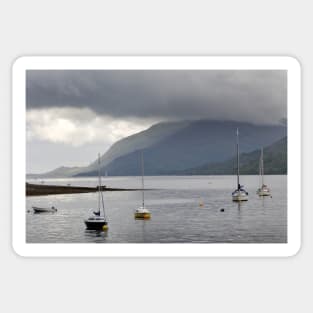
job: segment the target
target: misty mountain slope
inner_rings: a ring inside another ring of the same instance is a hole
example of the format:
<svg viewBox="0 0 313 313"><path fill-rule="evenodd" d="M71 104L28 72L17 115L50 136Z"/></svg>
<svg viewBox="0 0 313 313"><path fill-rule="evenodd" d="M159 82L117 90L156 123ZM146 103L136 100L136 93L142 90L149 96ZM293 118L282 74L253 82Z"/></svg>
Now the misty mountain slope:
<svg viewBox="0 0 313 313"><path fill-rule="evenodd" d="M146 130L127 137L120 140L113 144L106 153L101 156L101 161L102 167L104 167L114 160L121 156L126 155L135 151L140 150L155 144L159 141L171 135L189 125L190 121L180 121L176 122L164 122L153 125ZM83 176L95 175L98 170L98 160L96 160L86 167L68 167L62 166L48 172L41 174L28 174L28 178L38 178L42 177L49 178Z"/></svg>
<svg viewBox="0 0 313 313"><path fill-rule="evenodd" d="M144 153L145 167L145 173L148 175L153 175L172 174L185 169L192 168L208 163L223 161L229 159L234 155L236 138L236 128L240 127L241 151L246 152L250 152L262 146L266 146L278 140L286 135L286 126L280 126L258 125L229 121L222 121L202 120L191 122L174 133L143 149ZM102 169L108 171L110 175L136 175L140 174L139 158L139 149L122 156L115 159L105 166ZM84 175L96 175L96 171L93 170L88 172L78 174L78 176Z"/></svg>
<svg viewBox="0 0 313 313"><path fill-rule="evenodd" d="M264 174L287 174L287 137L285 137L268 146L264 148ZM215 163L206 164L196 168L193 168L178 172L176 174L185 175L228 175L236 173L236 156L226 161ZM240 174L259 174L259 170L260 148L249 153L244 153L240 154Z"/></svg>
<svg viewBox="0 0 313 313"><path fill-rule="evenodd" d="M113 144L106 153L101 156L101 162L103 168L115 159L133 152L139 150L146 148L155 144L159 141L171 135L189 125L190 122L186 121L182 121L180 122L165 122L156 124L152 126L146 130L122 139ZM80 172L82 173L97 170L98 166L98 161L96 160Z"/></svg>

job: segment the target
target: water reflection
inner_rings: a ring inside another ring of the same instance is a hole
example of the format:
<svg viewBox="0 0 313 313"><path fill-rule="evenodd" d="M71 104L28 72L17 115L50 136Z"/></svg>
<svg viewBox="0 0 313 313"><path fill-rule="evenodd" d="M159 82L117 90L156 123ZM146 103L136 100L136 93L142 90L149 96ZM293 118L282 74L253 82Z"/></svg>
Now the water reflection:
<svg viewBox="0 0 313 313"><path fill-rule="evenodd" d="M238 201L240 202L237 202L237 207L239 214L242 206L242 202Z"/></svg>
<svg viewBox="0 0 313 313"><path fill-rule="evenodd" d="M146 239L146 222L147 222L146 220L142 220L141 223L142 238L142 242L147 242Z"/></svg>
<svg viewBox="0 0 313 313"><path fill-rule="evenodd" d="M98 230L91 230L85 229L85 236L88 242L91 241L97 243L105 242L107 237L108 237L108 232L109 230L104 231Z"/></svg>

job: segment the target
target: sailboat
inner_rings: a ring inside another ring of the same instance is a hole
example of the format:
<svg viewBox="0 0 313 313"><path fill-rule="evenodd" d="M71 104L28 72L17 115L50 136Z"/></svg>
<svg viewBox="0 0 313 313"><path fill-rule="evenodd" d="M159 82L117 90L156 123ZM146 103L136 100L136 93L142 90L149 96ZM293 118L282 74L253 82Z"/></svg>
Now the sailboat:
<svg viewBox="0 0 313 313"><path fill-rule="evenodd" d="M236 131L237 139L237 145L236 143L237 151L237 188L232 194L232 200L235 201L247 201L248 199L248 192L243 189L244 185L240 185L240 174L239 163L240 165L239 156L239 131L237 127L237 133Z"/></svg>
<svg viewBox="0 0 313 313"><path fill-rule="evenodd" d="M258 188L257 193L259 196L270 196L271 194L270 190L267 185L264 184L264 170L263 153L263 148L261 148L261 152L259 164L259 174L261 182L261 186L262 187Z"/></svg>
<svg viewBox="0 0 313 313"><path fill-rule="evenodd" d="M150 219L151 215L151 214L149 210L145 208L144 187L144 165L143 154L141 150L141 173L142 191L142 205L140 208L136 209L134 215L136 219Z"/></svg>
<svg viewBox="0 0 313 313"><path fill-rule="evenodd" d="M107 230L108 228L108 224L107 219L105 213L103 195L101 190L101 186L100 165L100 154L98 154L98 192L97 190L98 196L98 210L93 212L93 216L89 217L89 218L84 220L87 229L92 230ZM102 207L103 217L101 214L101 206Z"/></svg>

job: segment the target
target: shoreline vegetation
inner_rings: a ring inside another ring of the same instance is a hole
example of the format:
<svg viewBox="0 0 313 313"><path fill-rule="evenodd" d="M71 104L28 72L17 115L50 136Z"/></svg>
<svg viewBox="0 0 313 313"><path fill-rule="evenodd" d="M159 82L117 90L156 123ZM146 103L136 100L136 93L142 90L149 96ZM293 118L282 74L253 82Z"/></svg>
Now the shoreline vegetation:
<svg viewBox="0 0 313 313"><path fill-rule="evenodd" d="M39 196L59 194L67 194L86 193L97 192L98 190L98 186L96 187L71 186L54 185L32 184L26 182L26 196ZM101 191L137 191L142 189L117 188L109 188L104 185L100 187Z"/></svg>

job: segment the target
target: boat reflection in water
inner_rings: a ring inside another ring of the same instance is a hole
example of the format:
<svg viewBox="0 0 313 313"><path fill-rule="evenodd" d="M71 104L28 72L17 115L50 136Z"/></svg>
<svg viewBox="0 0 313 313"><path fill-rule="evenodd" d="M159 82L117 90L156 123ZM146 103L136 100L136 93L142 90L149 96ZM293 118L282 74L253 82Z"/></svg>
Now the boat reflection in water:
<svg viewBox="0 0 313 313"><path fill-rule="evenodd" d="M101 243L105 242L107 237L108 237L108 232L106 231L101 230L97 230L85 229L85 237L87 242L90 242Z"/></svg>

